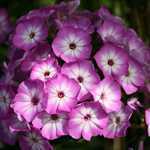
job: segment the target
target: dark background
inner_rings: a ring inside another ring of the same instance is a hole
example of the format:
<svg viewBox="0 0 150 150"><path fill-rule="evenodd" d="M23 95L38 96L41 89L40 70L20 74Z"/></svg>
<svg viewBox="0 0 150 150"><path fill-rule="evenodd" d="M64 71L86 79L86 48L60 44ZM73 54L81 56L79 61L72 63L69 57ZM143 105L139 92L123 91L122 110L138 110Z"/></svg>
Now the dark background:
<svg viewBox="0 0 150 150"><path fill-rule="evenodd" d="M93 11L99 9L101 5L106 5L113 14L122 17L125 22L125 24L129 27L133 28L145 42L148 46L150 43L150 0L81 0L80 10L81 9L87 9ZM83 140L76 141L68 137L67 137L56 140L52 143L54 146L56 150L64 150L62 149L69 150L104 150L102 149L109 150L116 150L113 146L113 140L103 139L105 138L100 137L92 138L92 142L87 142ZM9 15L11 16L11 20L15 23L16 19L28 12L30 10L51 4L58 3L62 1L60 0L0 0L0 7L4 7L8 9ZM138 149L138 144L141 139L141 135L143 134L143 129L138 128L140 129L135 130L134 136L133 138L132 134L124 138L119 139L119 142L123 144L123 148L117 150L125 149L127 149L130 147L134 148L131 150L135 150ZM7 54L7 48L9 48L5 45L4 44L0 45L0 65L4 61ZM0 148L5 150L9 149L13 150L15 149L19 149L20 148L16 145L17 146L5 146L2 148ZM145 149L146 150L150 149L149 147L149 143L150 139L147 139L144 141ZM133 132L132 129L128 132Z"/></svg>

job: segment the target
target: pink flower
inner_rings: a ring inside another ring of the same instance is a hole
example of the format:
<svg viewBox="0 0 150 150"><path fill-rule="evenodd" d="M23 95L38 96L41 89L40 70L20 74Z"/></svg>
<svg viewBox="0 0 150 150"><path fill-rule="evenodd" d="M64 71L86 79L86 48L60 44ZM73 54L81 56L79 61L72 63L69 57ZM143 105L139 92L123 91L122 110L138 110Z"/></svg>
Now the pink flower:
<svg viewBox="0 0 150 150"><path fill-rule="evenodd" d="M33 81L28 80L23 82L19 85L18 92L15 97L12 106L14 110L17 114L19 114L23 116L27 122L31 122L32 121L34 117L37 113L42 111L45 105L45 103L46 95L45 95L43 90L44 86L42 82L37 80Z"/></svg>
<svg viewBox="0 0 150 150"><path fill-rule="evenodd" d="M43 137L46 137L44 138L52 140L64 135L67 135L66 129L67 121L67 115L64 113L51 114L51 115L44 112L40 113L35 117L35 118L32 123L35 128L40 129L40 131Z"/></svg>
<svg viewBox="0 0 150 150"><path fill-rule="evenodd" d="M125 136L126 134L127 129L130 125L130 124L129 120L131 116L133 111L127 106L126 107L124 106L119 110L121 111L116 112L112 112L108 114L108 118L109 118L107 125L103 130L103 133L104 137L109 138L115 138Z"/></svg>
<svg viewBox="0 0 150 150"><path fill-rule="evenodd" d="M138 87L140 87L144 85L144 77L141 66L135 61L131 60L130 59L129 64L128 72L127 74L120 77L119 78L119 83L120 83L127 94L131 94L137 91L138 89Z"/></svg>
<svg viewBox="0 0 150 150"><path fill-rule="evenodd" d="M78 60L87 59L90 57L91 51L91 43L90 35L82 30L73 28L62 28L58 33L52 44L52 47L54 52L56 56L60 57L66 62L73 62Z"/></svg>
<svg viewBox="0 0 150 150"><path fill-rule="evenodd" d="M93 84L94 84L98 83L99 79L99 77L94 68L93 64L89 61L83 60L85 61L76 62L74 63L64 64L61 70L62 73L68 76L68 77L73 79L77 81L81 88L78 96L78 100L82 100L83 98L83 100L89 97L90 95L89 90Z"/></svg>
<svg viewBox="0 0 150 150"><path fill-rule="evenodd" d="M47 38L48 34L48 30L46 25L44 21L40 18L32 18L28 20L24 20L19 23L16 28L16 31L13 38L13 43L17 48L25 50L29 50L34 47L39 43L43 41Z"/></svg>
<svg viewBox="0 0 150 150"><path fill-rule="evenodd" d="M58 76L54 78L49 81L48 81L47 85L48 97L47 105L46 110L49 113L56 113L58 111L65 111L69 112L74 107L77 102L77 96L80 89L79 85L78 84L75 80L71 79L70 80L67 76L60 74Z"/></svg>
<svg viewBox="0 0 150 150"><path fill-rule="evenodd" d="M103 128L105 128L107 121L107 116L105 112L98 103L92 102L90 103L83 103L79 105L74 109L73 109L69 115L70 117L68 124L68 129L69 135L76 139L79 139L81 136L86 140L90 141L91 137L94 136L101 135L101 132Z"/></svg>
<svg viewBox="0 0 150 150"><path fill-rule="evenodd" d="M120 110L121 104L121 90L119 84L112 78L107 77L107 78L104 79L97 84L95 85L91 88L91 92L94 98L94 100L99 102L106 111L107 112L116 111L116 112Z"/></svg>
<svg viewBox="0 0 150 150"><path fill-rule="evenodd" d="M103 71L104 75L113 75L118 76L123 75L127 73L128 65L128 56L125 51L121 48L109 43L107 43L96 53L95 58L95 59L100 69Z"/></svg>
<svg viewBox="0 0 150 150"><path fill-rule="evenodd" d="M44 61L42 61L34 65L31 72L30 77L32 80L38 79L44 82L45 82L52 78L56 76L58 71L58 65L54 59L48 59Z"/></svg>

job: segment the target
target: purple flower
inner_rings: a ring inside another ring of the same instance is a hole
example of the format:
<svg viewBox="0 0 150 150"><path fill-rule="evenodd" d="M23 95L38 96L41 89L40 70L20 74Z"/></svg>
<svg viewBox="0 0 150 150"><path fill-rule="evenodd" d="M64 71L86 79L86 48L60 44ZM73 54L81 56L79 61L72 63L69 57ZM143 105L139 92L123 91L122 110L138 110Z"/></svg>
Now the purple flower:
<svg viewBox="0 0 150 150"><path fill-rule="evenodd" d="M37 113L42 111L45 103L46 97L43 90L44 86L43 83L37 80L33 81L28 80L23 82L19 85L18 92L15 97L12 106L15 112L23 116L27 122L31 122L32 121L34 117Z"/></svg>
<svg viewBox="0 0 150 150"><path fill-rule="evenodd" d="M135 61L131 60L130 59L129 64L128 70L127 74L119 77L119 81L121 85L127 94L131 94L137 91L138 89L138 87L140 87L144 85L144 77L141 66Z"/></svg>
<svg viewBox="0 0 150 150"><path fill-rule="evenodd" d="M46 139L45 139L41 136L40 136L38 132L34 131L30 131L26 132L23 136L22 134L19 139L19 143L21 150L53 150L53 148Z"/></svg>
<svg viewBox="0 0 150 150"><path fill-rule="evenodd" d="M31 72L30 76L30 80L31 79L33 80L38 79L42 81L45 82L52 78L56 76L58 72L58 65L55 60L56 59L48 59L44 61L42 61L34 65Z"/></svg>
<svg viewBox="0 0 150 150"><path fill-rule="evenodd" d="M53 14L55 10L54 9L52 6L46 6L48 7L39 8L41 9L36 9L29 11L29 12L26 16L25 15L23 19L27 19L36 18L34 17L42 18L43 20L43 18L47 20L48 22L49 16L50 18Z"/></svg>
<svg viewBox="0 0 150 150"><path fill-rule="evenodd" d="M77 102L77 96L79 92L80 88L80 87L76 81L72 79L69 79L67 76L60 74L58 76L50 80L47 84L48 98L47 104L46 111L51 114L56 113L59 111L63 111L70 112L73 107L74 107Z"/></svg>
<svg viewBox="0 0 150 150"><path fill-rule="evenodd" d="M47 38L48 34L48 30L46 25L44 21L40 18L33 18L29 20L25 20L19 23L16 28L16 31L13 38L13 44L18 48L25 50L29 50L34 47L39 43L43 41Z"/></svg>
<svg viewBox="0 0 150 150"><path fill-rule="evenodd" d="M121 18L117 16L113 16L110 12L107 7L103 6L98 10L97 15L101 18L99 20L102 22L106 20L109 20L117 23L123 25L123 22Z"/></svg>
<svg viewBox="0 0 150 150"><path fill-rule="evenodd" d="M99 27L97 31L101 37L104 43L105 42L112 42L118 44L122 44L124 39L124 35L126 31L125 27L121 24L112 20L104 20L104 21L100 27Z"/></svg>
<svg viewBox="0 0 150 150"><path fill-rule="evenodd" d="M12 98L13 100L14 94L14 93L12 89L9 85L1 84L0 85L0 118L3 119L9 116L10 111L11 112L10 105Z"/></svg>
<svg viewBox="0 0 150 150"><path fill-rule="evenodd" d="M11 113L8 118L5 119L0 121L0 140L5 143L10 145L14 145L16 142L17 135L16 137L16 135L18 134L10 132L9 127L12 121Z"/></svg>
<svg viewBox="0 0 150 150"><path fill-rule="evenodd" d="M66 127L68 118L67 119L67 115L65 113L49 114L48 114L44 112L40 113L39 113L35 118L32 123L34 127L41 130L40 133L41 131L42 136L46 138L47 139L53 140L61 136L66 135L67 135Z"/></svg>
<svg viewBox="0 0 150 150"><path fill-rule="evenodd" d="M121 100L120 102L121 96L121 90L119 84L112 78L107 77L107 78L104 79L97 84L92 87L91 88L91 92L94 98L94 100L99 102L105 110L106 112L119 111L121 106Z"/></svg>
<svg viewBox="0 0 150 150"><path fill-rule="evenodd" d="M83 100L89 97L90 96L89 94L89 90L93 84L95 84L99 82L99 77L95 70L93 65L90 61L85 60L81 61L72 63L64 64L61 70L62 73L68 76L68 77L73 79L77 81L81 88L78 96L78 100Z"/></svg>
<svg viewBox="0 0 150 150"><path fill-rule="evenodd" d="M82 30L86 31L86 33L93 33L94 29L94 27L92 25L91 20L87 17L75 14L76 15L70 16L72 17L68 19L63 22L60 22L59 24L60 28L65 28L63 27L67 28L71 28L71 27Z"/></svg>
<svg viewBox="0 0 150 150"><path fill-rule="evenodd" d="M102 109L98 103L90 102L92 103L88 102L90 103L83 103L77 106L73 109L69 115L70 117L68 125L68 131L70 136L76 139L82 138L81 137L81 136L86 140L90 141L92 136L94 136L101 135L102 131L103 127L104 129L107 123L107 119L108 119L106 114L104 110Z"/></svg>
<svg viewBox="0 0 150 150"><path fill-rule="evenodd" d="M128 56L126 52L121 48L109 43L107 43L96 53L95 58L95 59L100 69L103 71L104 75L111 75L120 76L126 74L128 69Z"/></svg>
<svg viewBox="0 0 150 150"><path fill-rule="evenodd" d="M19 121L18 116L15 116L17 115L13 113L11 118L11 122L9 124L9 128L10 132L14 133L27 131L32 128L30 126L25 120L20 120Z"/></svg>
<svg viewBox="0 0 150 150"><path fill-rule="evenodd" d="M49 58L53 57L54 53L53 55L51 48L49 44L44 42L44 43L37 44L39 45L37 46L31 50L29 51L31 52L27 52L24 59L21 64L21 69L24 71L30 71L35 64L39 62L43 61Z"/></svg>
<svg viewBox="0 0 150 150"><path fill-rule="evenodd" d="M138 36L135 32L134 30L130 29L129 29L125 36L125 47L128 51L130 55L131 56L140 63L142 64L146 64L147 62L147 56L148 56L147 54L149 53L149 49L144 43Z"/></svg>
<svg viewBox="0 0 150 150"><path fill-rule="evenodd" d="M10 20L8 14L7 10L4 8L0 8L0 44L4 42L6 39L6 38L10 32L11 30L12 29Z"/></svg>
<svg viewBox="0 0 150 150"><path fill-rule="evenodd" d="M103 129L103 133L104 137L109 138L113 138L122 137L126 135L127 128L131 125L130 124L129 120L132 114L132 110L127 106L125 107L124 105L119 112L112 112L108 114L109 121L108 119L107 126Z"/></svg>
<svg viewBox="0 0 150 150"><path fill-rule="evenodd" d="M84 59L88 59L90 57L91 51L91 45L90 40L91 42L90 35L82 30L73 28L62 28L58 33L52 44L52 47L54 52L56 56L60 57L66 62L71 62Z"/></svg>
<svg viewBox="0 0 150 150"><path fill-rule="evenodd" d="M148 127L148 136L150 136L150 108L149 108L145 110L145 121Z"/></svg>

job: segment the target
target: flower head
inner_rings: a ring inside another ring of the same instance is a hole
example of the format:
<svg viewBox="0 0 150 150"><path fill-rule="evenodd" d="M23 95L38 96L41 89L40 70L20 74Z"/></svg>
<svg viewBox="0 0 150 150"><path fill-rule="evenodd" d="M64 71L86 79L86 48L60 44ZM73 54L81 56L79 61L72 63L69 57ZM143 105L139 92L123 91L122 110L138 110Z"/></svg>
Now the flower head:
<svg viewBox="0 0 150 150"><path fill-rule="evenodd" d="M42 111L45 105L45 103L46 95L45 95L43 90L44 88L44 86L41 81L36 80L34 81L33 81L28 80L23 82L19 85L18 92L15 97L13 102L12 107L16 113L17 113L23 116L27 122L31 122L37 113Z"/></svg>
<svg viewBox="0 0 150 150"><path fill-rule="evenodd" d="M114 45L115 44L110 44L109 43L105 44L97 53L96 52L95 59L99 67L103 72L106 75L112 75L119 76L123 74L127 73L128 65L128 56L125 51L121 48Z"/></svg>
<svg viewBox="0 0 150 150"><path fill-rule="evenodd" d="M89 102L91 103L83 103L77 106L73 109L69 115L70 117L68 125L68 129L69 135L76 139L78 139L82 136L84 139L89 141L93 135L94 136L101 135L101 132L102 130L105 126L107 122L107 116L105 112L99 104L94 102Z"/></svg>
<svg viewBox="0 0 150 150"><path fill-rule="evenodd" d="M58 33L52 44L52 46L53 50L56 55L56 56L60 57L66 62L71 62L83 59L86 59L90 57L91 51L90 35L82 30L73 28L62 28Z"/></svg>
<svg viewBox="0 0 150 150"><path fill-rule="evenodd" d="M35 128L40 129L40 131L43 137L47 138L45 139L49 139L51 140L55 139L59 137L67 134L66 128L67 122L68 119L66 114L65 113L49 114L45 113L47 112L41 112L43 113L39 113L35 118L32 123Z"/></svg>
<svg viewBox="0 0 150 150"><path fill-rule="evenodd" d="M13 38L13 44L18 48L25 50L29 50L37 45L37 43L39 43L47 38L48 32L47 26L45 25L44 21L40 18L31 18L33 19L25 20L23 21L18 24L16 28L16 31Z"/></svg>
<svg viewBox="0 0 150 150"><path fill-rule="evenodd" d="M58 111L65 111L69 112L74 107L77 102L77 96L80 89L80 87L76 81L67 77L67 76L60 74L58 74L58 76L54 78L49 81L48 81L46 89L47 89L48 93L48 97L46 111L49 113L56 113Z"/></svg>
<svg viewBox="0 0 150 150"><path fill-rule="evenodd" d="M120 110L121 104L121 90L119 84L112 78L106 77L108 78L106 78L99 82L99 84L94 85L91 90L91 92L94 98L94 100L99 102L106 111L107 112L116 111L116 112Z"/></svg>
<svg viewBox="0 0 150 150"><path fill-rule="evenodd" d="M78 96L78 100L80 100L88 98L90 96L89 94L89 90L92 85L98 83L99 79L98 75L95 70L93 65L90 61L84 60L85 61L81 61L72 63L64 64L61 70L62 73L68 76L68 77L73 79L77 81L81 88Z"/></svg>

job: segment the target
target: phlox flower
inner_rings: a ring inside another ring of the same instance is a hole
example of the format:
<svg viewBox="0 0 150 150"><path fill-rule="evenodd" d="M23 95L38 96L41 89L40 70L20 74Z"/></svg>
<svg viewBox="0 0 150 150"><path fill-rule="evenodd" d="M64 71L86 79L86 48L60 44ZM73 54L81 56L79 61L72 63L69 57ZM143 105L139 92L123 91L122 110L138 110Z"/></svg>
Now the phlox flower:
<svg viewBox="0 0 150 150"><path fill-rule="evenodd" d="M38 44L38 46L37 46L31 50L29 51L31 52L26 52L26 53L25 57L21 63L21 70L23 70L25 72L30 71L35 64L42 61L49 59L47 58L52 58L53 56L53 55L50 45L47 43L43 42L43 43Z"/></svg>
<svg viewBox="0 0 150 150"><path fill-rule="evenodd" d="M88 98L89 94L89 89L92 87L90 86L99 82L99 77L95 70L93 65L92 62L85 60L81 61L72 63L64 64L62 68L61 69L61 73L62 73L68 76L68 77L73 79L77 81L81 88L79 93L78 96L78 100L82 100L83 99Z"/></svg>
<svg viewBox="0 0 150 150"><path fill-rule="evenodd" d="M0 44L4 42L6 39L8 35L12 29L11 22L10 23L10 18L9 18L7 10L4 8L0 8Z"/></svg>
<svg viewBox="0 0 150 150"><path fill-rule="evenodd" d="M66 62L71 62L83 59L88 59L90 57L91 51L91 43L90 35L84 31L79 29L71 28L63 28L57 33L56 37L53 42L52 45L53 50L56 56L60 57Z"/></svg>
<svg viewBox="0 0 150 150"><path fill-rule="evenodd" d="M116 112L120 110L121 104L121 90L119 85L120 84L116 82L113 78L108 77L104 79L97 84L95 85L91 88L91 92L94 98L94 100L99 102L105 110L107 112L116 111Z"/></svg>
<svg viewBox="0 0 150 150"><path fill-rule="evenodd" d="M12 121L9 122L9 129L11 133L17 133L27 131L30 129L31 129L31 127L29 123L24 120L26 119L22 118L18 118L22 116L19 116L19 113L17 116L15 113L11 113L11 118L8 118Z"/></svg>
<svg viewBox="0 0 150 150"><path fill-rule="evenodd" d="M48 141L41 136L38 132L33 130L32 131L28 130L30 131L26 132L19 137L19 143L21 150L53 150L53 148Z"/></svg>
<svg viewBox="0 0 150 150"><path fill-rule="evenodd" d="M80 15L79 15L75 14L77 15L71 16L72 17L68 19L63 22L59 23L60 28L65 28L63 27L67 28L70 27L68 28L72 27L74 28L83 30L90 34L91 33L93 33L94 29L92 25L91 21L88 17Z"/></svg>
<svg viewBox="0 0 150 150"><path fill-rule="evenodd" d="M10 145L14 145L16 142L17 138L17 134L16 133L12 133L9 129L9 127L12 122L12 116L10 112L9 117L5 118L7 119L1 120L0 121L0 141L4 142L5 143Z"/></svg>
<svg viewBox="0 0 150 150"><path fill-rule="evenodd" d="M58 71L58 65L55 60L56 59L48 59L44 61L42 61L34 65L31 72L30 76L30 80L31 79L33 80L38 79L42 81L45 82L52 78L56 76Z"/></svg>
<svg viewBox="0 0 150 150"><path fill-rule="evenodd" d="M70 118L68 124L68 131L70 136L76 139L79 139L81 136L86 140L90 141L91 137L94 136L101 135L101 132L104 127L105 129L105 126L107 122L107 116L105 112L99 104L94 102L91 102L87 103L83 103L77 106L73 109L69 115Z"/></svg>
<svg viewBox="0 0 150 150"><path fill-rule="evenodd" d="M121 48L116 46L116 45L108 43L107 43L96 53L95 58L95 59L100 69L103 71L104 75L111 75L120 76L126 73L127 73L128 65L128 56L126 52Z"/></svg>
<svg viewBox="0 0 150 150"><path fill-rule="evenodd" d="M37 80L33 81L28 80L23 82L19 85L18 92L15 97L13 102L12 107L16 113L21 115L27 122L31 122L37 113L42 111L45 105L46 97L46 96L43 90L44 86L42 82Z"/></svg>
<svg viewBox="0 0 150 150"><path fill-rule="evenodd" d="M104 137L109 138L113 138L122 137L126 135L127 128L131 125L130 124L129 120L132 114L132 110L127 106L126 107L124 106L119 110L121 111L116 112L112 112L108 114L108 119L109 117L107 124L107 126L103 129L103 133Z"/></svg>
<svg viewBox="0 0 150 150"><path fill-rule="evenodd" d="M40 131L43 137L47 138L45 139L53 140L61 136L66 135L67 135L66 129L67 121L68 119L66 114L65 113L49 114L45 113L47 112L41 112L43 113L39 113L35 118L32 123L34 128L40 129Z"/></svg>
<svg viewBox="0 0 150 150"><path fill-rule="evenodd" d="M109 10L106 6L101 6L97 13L97 14L100 18L99 22L100 20L102 24L103 21L112 21L112 23L115 22L118 24L123 25L124 24L122 19L120 17L112 15ZM111 28L111 27L111 23L109 27ZM114 27L115 26L112 27L113 29Z"/></svg>
<svg viewBox="0 0 150 150"><path fill-rule="evenodd" d="M128 52L130 56L138 62L142 64L146 64L147 62L147 55L149 58L148 54L149 55L148 53L150 53L149 50L149 49L144 43L142 40L143 39L140 39L134 30L130 29L129 29L126 34L125 36L125 40L124 42L125 48Z"/></svg>
<svg viewBox="0 0 150 150"><path fill-rule="evenodd" d="M138 89L138 87L140 87L144 85L144 77L141 66L136 61L132 60L130 60L129 63L128 71L127 74L119 77L119 81L121 85L127 94L131 94L137 91Z"/></svg>
<svg viewBox="0 0 150 150"><path fill-rule="evenodd" d="M17 24L17 25L15 33L13 37L13 44L18 48L25 50L29 50L34 47L39 43L42 41L43 41L47 38L48 34L48 30L46 25L44 21L40 18L32 18L28 20L24 20Z"/></svg>
<svg viewBox="0 0 150 150"><path fill-rule="evenodd" d="M124 35L126 31L126 28L119 22L120 20L118 22L118 19L108 19L104 20L101 26L100 25L97 31L101 37L104 43L107 42L112 42L114 43L122 45L120 44L122 44L124 39Z"/></svg>
<svg viewBox="0 0 150 150"><path fill-rule="evenodd" d="M77 102L77 96L79 92L80 88L80 87L76 81L67 77L67 76L61 74L57 74L59 75L52 79L47 82L46 89L48 93L48 98L46 107L46 111L51 114L55 113L59 111L63 111L70 112L73 107L74 107Z"/></svg>
<svg viewBox="0 0 150 150"><path fill-rule="evenodd" d="M8 117L9 113L10 111L11 113L10 108L10 104L14 96L14 93L12 89L9 85L1 84L0 85L0 118L3 119L7 117Z"/></svg>

